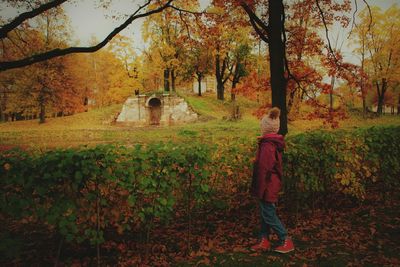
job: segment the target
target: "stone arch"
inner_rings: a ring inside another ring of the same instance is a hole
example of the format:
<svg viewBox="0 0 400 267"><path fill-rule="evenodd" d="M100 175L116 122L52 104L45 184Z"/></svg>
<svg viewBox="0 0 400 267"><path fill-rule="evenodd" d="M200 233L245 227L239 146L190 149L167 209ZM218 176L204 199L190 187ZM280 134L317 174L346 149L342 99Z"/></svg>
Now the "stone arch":
<svg viewBox="0 0 400 267"><path fill-rule="evenodd" d="M156 97L151 97L153 98L149 98L146 105L149 109L149 121L150 125L159 125L160 123L162 112L162 103L160 99Z"/></svg>

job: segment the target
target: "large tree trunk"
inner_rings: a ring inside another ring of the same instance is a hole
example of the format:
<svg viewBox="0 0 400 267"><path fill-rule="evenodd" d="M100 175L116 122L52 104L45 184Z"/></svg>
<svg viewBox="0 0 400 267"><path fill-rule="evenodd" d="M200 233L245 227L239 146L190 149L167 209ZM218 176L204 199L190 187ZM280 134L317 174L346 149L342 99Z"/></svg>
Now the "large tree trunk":
<svg viewBox="0 0 400 267"><path fill-rule="evenodd" d="M224 84L222 82L218 81L217 82L217 99L220 100L224 100Z"/></svg>
<svg viewBox="0 0 400 267"><path fill-rule="evenodd" d="M288 131L287 126L287 118L286 93L287 81L284 76L285 69L284 68L285 51L284 47L283 34L284 11L283 0L269 0L269 41L270 71L270 75L272 94L272 106L279 107L281 111L280 122L280 127L279 134L286 135Z"/></svg>
<svg viewBox="0 0 400 267"><path fill-rule="evenodd" d="M170 74L170 70L171 69L168 68L164 69L164 91L169 92L170 90L170 83L169 78Z"/></svg>

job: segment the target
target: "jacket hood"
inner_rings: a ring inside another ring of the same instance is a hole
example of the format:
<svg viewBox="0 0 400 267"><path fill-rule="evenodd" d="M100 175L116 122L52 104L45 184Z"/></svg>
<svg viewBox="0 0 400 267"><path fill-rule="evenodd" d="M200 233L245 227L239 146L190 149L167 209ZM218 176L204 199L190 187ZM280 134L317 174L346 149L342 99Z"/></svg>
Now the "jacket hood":
<svg viewBox="0 0 400 267"><path fill-rule="evenodd" d="M271 134L266 134L262 136L259 140L260 143L264 143L269 142L273 143L277 148L279 150L283 150L285 146L284 137L281 135L273 133L269 133Z"/></svg>

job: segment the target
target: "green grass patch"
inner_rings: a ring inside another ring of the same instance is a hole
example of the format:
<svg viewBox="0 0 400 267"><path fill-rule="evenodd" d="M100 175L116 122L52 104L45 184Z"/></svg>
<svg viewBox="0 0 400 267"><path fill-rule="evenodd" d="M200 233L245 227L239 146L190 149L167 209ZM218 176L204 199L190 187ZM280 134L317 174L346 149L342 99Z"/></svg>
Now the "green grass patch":
<svg viewBox="0 0 400 267"><path fill-rule="evenodd" d="M82 145L93 145L105 143L112 143L129 145L131 144L173 140L179 142L186 142L192 140L200 140L206 142L217 142L222 140L243 138L253 140L259 133L259 120L252 114L259 105L257 102L238 96L236 101L240 108L242 119L235 121L226 120L231 115L232 105L230 100L221 101L216 99L215 94L206 94L200 97L196 95L183 95L187 102L200 116L199 122L165 127L141 127L114 125L110 122L122 108L122 104L112 106L99 109L92 109L87 112L59 118L48 118L46 123L40 125L37 120L33 121L23 121L0 123L0 145L16 145L43 148L66 147L74 147ZM340 129L348 129L368 127L375 125L400 125L400 116L394 115L385 115L379 118L365 118L356 114L350 118L340 122ZM298 120L289 122L288 126L289 130L288 136L317 129L333 130L321 120Z"/></svg>

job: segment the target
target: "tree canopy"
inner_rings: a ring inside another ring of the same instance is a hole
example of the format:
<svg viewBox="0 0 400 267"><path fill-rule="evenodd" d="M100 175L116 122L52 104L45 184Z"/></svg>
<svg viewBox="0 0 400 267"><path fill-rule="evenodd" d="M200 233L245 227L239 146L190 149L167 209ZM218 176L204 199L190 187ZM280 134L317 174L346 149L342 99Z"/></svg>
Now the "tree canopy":
<svg viewBox="0 0 400 267"><path fill-rule="evenodd" d="M161 0L134 1L136 8L125 12L123 21L102 40L93 40L89 46L76 46L71 34L72 30L63 10L64 1L30 1L8 0L4 2L22 10L15 18L3 19L0 29L1 49L0 73L3 91L2 102L2 116L12 110L17 114L27 114L25 106L39 105L40 113L46 113L45 106L54 106L54 113L79 112L89 104L102 105L123 101L133 90L147 90L151 88L162 88L166 91L177 91L177 84L186 84L195 78L201 91L201 82L207 76L214 76L218 100L225 100L225 90L231 91L231 100L237 94L248 94L249 90L269 94L271 99L262 103L259 107L276 106L282 110L280 133L286 134L288 119L297 115L300 103L308 103L316 111L309 116L322 117L333 123L336 118L344 114L343 104L335 106L335 101L346 102L340 89L344 83L361 96L365 108L368 101L376 103L380 114L385 102L395 104L398 85L398 23L397 19L398 7L394 6L384 12L363 2L367 7L362 11L352 8L358 2L347 0L342 2L314 0L283 1L253 0L212 0L207 10L200 10L199 1ZM350 29L350 37L362 59L361 64L346 62L342 52L329 37L329 31L335 25ZM148 46L138 55L133 48L135 41L120 34L133 21L145 18L142 31ZM13 99L20 99L28 87L39 89L29 90L27 104L8 103ZM249 76L264 83L262 87L258 87L245 78ZM104 7L111 8L112 0L97 2ZM81 76L77 68L85 69L86 76ZM24 83L15 77L27 77ZM68 95L69 90L82 92ZM323 95L328 95L330 100L325 102ZM56 98L64 104L56 105ZM36 114L33 108L28 108L32 114ZM79 96L75 101L73 95ZM330 82L325 77L331 77ZM53 72L53 76L46 74Z"/></svg>

